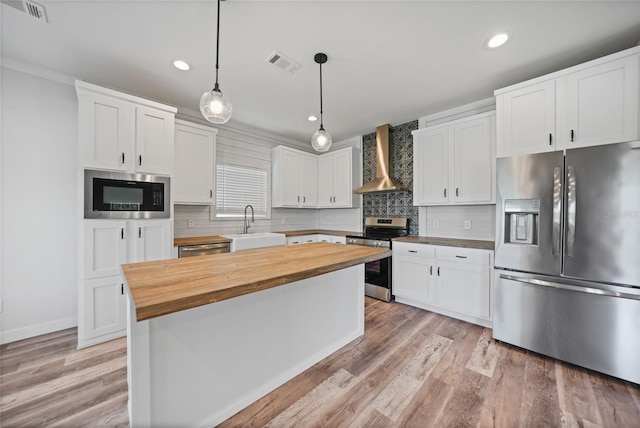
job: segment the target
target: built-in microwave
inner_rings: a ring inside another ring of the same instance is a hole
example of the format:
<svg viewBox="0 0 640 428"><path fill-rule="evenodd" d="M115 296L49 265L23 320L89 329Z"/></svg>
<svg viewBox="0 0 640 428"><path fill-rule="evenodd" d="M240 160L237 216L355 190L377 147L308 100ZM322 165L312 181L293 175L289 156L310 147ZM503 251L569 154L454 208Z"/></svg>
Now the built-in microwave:
<svg viewBox="0 0 640 428"><path fill-rule="evenodd" d="M91 219L156 218L170 218L170 177L92 170L84 170L84 218Z"/></svg>

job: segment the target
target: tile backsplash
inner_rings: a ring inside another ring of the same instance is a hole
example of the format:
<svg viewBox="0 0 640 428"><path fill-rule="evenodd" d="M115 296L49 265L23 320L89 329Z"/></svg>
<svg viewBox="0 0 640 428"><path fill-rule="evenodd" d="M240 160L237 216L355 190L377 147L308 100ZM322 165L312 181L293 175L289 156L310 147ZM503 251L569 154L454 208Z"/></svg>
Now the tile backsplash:
<svg viewBox="0 0 640 428"><path fill-rule="evenodd" d="M413 197L410 191L388 193L370 194L363 195L363 217L409 217L410 234L417 235L419 226L418 217L418 207L413 207ZM392 178L398 181L411 190L413 186L413 138L410 132L418 128L418 120L390 128L389 136L390 140L392 172ZM376 132L363 136L363 183L365 184L373 180L376 175Z"/></svg>

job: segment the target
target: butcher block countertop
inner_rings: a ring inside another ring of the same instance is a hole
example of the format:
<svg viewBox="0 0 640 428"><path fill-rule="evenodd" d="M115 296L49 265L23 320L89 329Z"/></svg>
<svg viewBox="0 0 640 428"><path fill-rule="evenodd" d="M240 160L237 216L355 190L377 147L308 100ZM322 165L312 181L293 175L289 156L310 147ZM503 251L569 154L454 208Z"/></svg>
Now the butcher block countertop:
<svg viewBox="0 0 640 428"><path fill-rule="evenodd" d="M495 241L474 240L447 238L424 237L416 236L404 236L406 237L394 238L393 241L402 242L435 245L471 248L491 250L495 249Z"/></svg>
<svg viewBox="0 0 640 428"><path fill-rule="evenodd" d="M206 236L194 237L174 238L174 246L198 245L202 244L225 243L230 243L231 241L230 239L219 236Z"/></svg>
<svg viewBox="0 0 640 428"><path fill-rule="evenodd" d="M271 288L390 256L392 251L386 249L352 245L341 245L329 243L314 243L298 246L282 246L238 252L122 265L122 270L131 296L135 305L137 322Z"/></svg>

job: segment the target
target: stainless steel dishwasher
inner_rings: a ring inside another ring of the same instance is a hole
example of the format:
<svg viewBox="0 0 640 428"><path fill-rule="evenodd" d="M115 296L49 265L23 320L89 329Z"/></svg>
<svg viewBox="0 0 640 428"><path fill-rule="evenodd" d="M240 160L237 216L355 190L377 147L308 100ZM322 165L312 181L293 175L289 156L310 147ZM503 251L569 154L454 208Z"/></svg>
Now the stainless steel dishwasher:
<svg viewBox="0 0 640 428"><path fill-rule="evenodd" d="M222 243L214 243L193 245L179 246L178 249L178 256L179 258L195 256L209 255L223 253L230 253L230 242L224 242Z"/></svg>

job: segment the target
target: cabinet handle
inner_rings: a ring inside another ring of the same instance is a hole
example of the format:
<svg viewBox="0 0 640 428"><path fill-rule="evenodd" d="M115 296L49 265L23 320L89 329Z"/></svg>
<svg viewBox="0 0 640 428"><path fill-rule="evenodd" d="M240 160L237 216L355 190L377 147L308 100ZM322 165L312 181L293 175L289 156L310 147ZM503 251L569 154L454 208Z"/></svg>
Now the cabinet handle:
<svg viewBox="0 0 640 428"><path fill-rule="evenodd" d="M571 140L571 142L574 142L574 130L572 129L570 134Z"/></svg>
<svg viewBox="0 0 640 428"><path fill-rule="evenodd" d="M124 286L125 285L121 284L121 295L124 295Z"/></svg>
<svg viewBox="0 0 640 428"><path fill-rule="evenodd" d="M462 256L457 255L454 257L458 258L465 259L468 257L466 256Z"/></svg>
<svg viewBox="0 0 640 428"><path fill-rule="evenodd" d="M139 164L141 167L142 163L142 157L143 156L139 155Z"/></svg>
<svg viewBox="0 0 640 428"><path fill-rule="evenodd" d="M437 276L440 276L440 267L438 267L437 270Z"/></svg>
<svg viewBox="0 0 640 428"><path fill-rule="evenodd" d="M419 251L415 250L408 250L408 252L412 253L416 253Z"/></svg>
<svg viewBox="0 0 640 428"><path fill-rule="evenodd" d="M124 239L124 228L121 228L121 239Z"/></svg>
<svg viewBox="0 0 640 428"><path fill-rule="evenodd" d="M303 203L306 202L306 196L303 196Z"/></svg>
<svg viewBox="0 0 640 428"><path fill-rule="evenodd" d="M460 196L459 195L459 188L456 188L456 197Z"/></svg>
<svg viewBox="0 0 640 428"><path fill-rule="evenodd" d="M445 187L444 192L444 196L446 199L447 195L447 190Z"/></svg>
<svg viewBox="0 0 640 428"><path fill-rule="evenodd" d="M552 145L552 135L553 134L549 133L549 145Z"/></svg>
<svg viewBox="0 0 640 428"><path fill-rule="evenodd" d="M210 189L210 198L212 198L212 189Z"/></svg>
<svg viewBox="0 0 640 428"><path fill-rule="evenodd" d="M140 228L139 226L138 230L139 234L138 232L138 237L141 238L142 238L141 226Z"/></svg>
<svg viewBox="0 0 640 428"><path fill-rule="evenodd" d="M430 272L429 270L431 276L432 274L433 276L433 266L430 266Z"/></svg>
<svg viewBox="0 0 640 428"><path fill-rule="evenodd" d="M123 151L121 154L121 163L124 164L125 162L125 154Z"/></svg>

